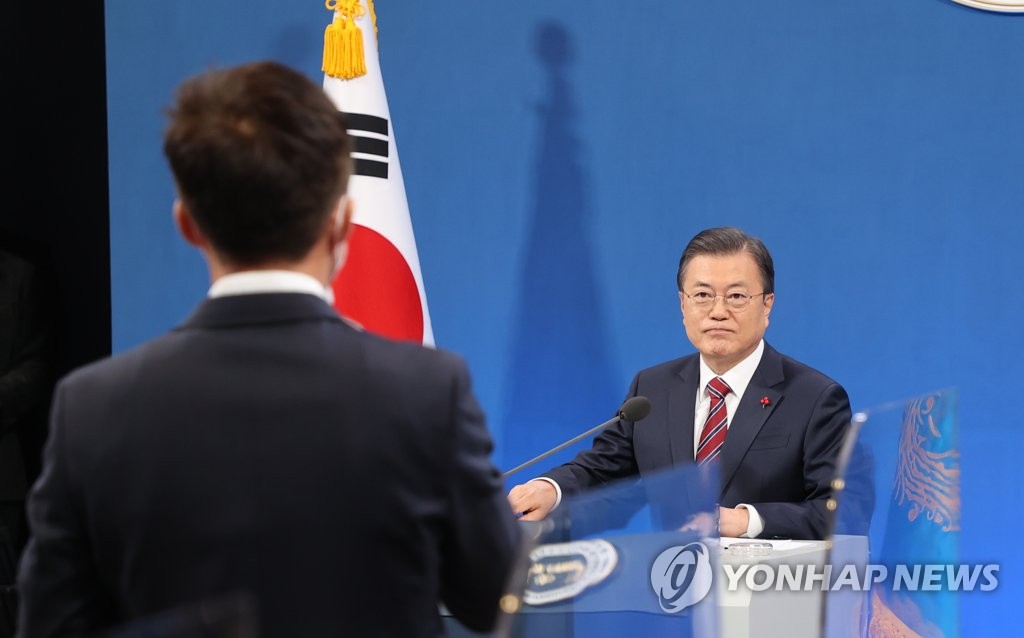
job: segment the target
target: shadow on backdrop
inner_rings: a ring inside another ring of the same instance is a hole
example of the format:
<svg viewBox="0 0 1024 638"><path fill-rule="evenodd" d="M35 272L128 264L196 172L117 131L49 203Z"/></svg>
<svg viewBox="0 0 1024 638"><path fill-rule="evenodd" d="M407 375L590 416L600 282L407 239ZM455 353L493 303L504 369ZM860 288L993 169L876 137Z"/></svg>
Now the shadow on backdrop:
<svg viewBox="0 0 1024 638"><path fill-rule="evenodd" d="M562 25L550 22L538 26L534 49L547 77L547 93L537 108L539 120L533 203L529 218L511 356L511 388L505 415L506 458L513 464L544 451L614 414L627 388L614 385L608 352L604 315L598 298L596 275L588 231L591 212L584 153L575 126L578 113L569 76L574 56L572 37ZM570 456L571 449L553 457L549 463L515 477L517 483Z"/></svg>

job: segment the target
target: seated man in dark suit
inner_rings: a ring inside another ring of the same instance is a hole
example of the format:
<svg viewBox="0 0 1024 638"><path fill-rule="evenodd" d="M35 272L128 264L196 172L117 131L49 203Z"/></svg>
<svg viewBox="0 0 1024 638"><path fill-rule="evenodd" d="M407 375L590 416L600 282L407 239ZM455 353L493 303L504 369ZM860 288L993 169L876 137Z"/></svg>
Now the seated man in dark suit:
<svg viewBox="0 0 1024 638"><path fill-rule="evenodd" d="M514 487L507 496L514 512L531 521L543 518L557 506L563 496L612 481L686 463L717 463L721 482L719 498L719 529L722 536L822 539L830 532L832 486L838 452L852 416L845 389L825 375L777 352L763 340L774 301L774 265L764 243L736 228L713 228L702 231L689 242L680 259L676 278L686 334L698 353L639 371L630 387L629 396L646 395L653 405L650 414L641 424L621 421L595 438L592 448L542 477Z"/></svg>
<svg viewBox="0 0 1024 638"><path fill-rule="evenodd" d="M436 636L442 632L439 603L470 628L486 631L496 620L499 600L517 550L518 531L504 499L501 477L489 459L492 445L463 360L453 354L381 339L348 326L329 305L327 287L344 248L353 205L346 198L351 146L342 117L321 88L302 75L275 63L257 63L200 75L180 87L163 143L179 192L173 215L182 236L202 252L212 273L209 296L182 325L146 345L70 374L56 389L43 473L30 498L31 540L20 571L20 632L25 638L78 635L241 593L253 602L261 636Z"/></svg>

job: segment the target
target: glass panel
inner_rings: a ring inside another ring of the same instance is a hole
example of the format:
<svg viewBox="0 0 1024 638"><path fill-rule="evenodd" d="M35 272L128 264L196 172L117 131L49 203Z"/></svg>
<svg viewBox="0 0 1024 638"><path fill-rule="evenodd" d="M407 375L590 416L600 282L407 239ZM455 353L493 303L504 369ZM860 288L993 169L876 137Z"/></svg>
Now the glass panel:
<svg viewBox="0 0 1024 638"><path fill-rule="evenodd" d="M718 570L719 548L716 525L717 474L713 468L689 466L644 477L642 481L619 482L565 500L545 522L525 524L533 540L522 570L521 597L511 609L497 635L518 636L646 636L717 636L716 593L712 575Z"/></svg>
<svg viewBox="0 0 1024 638"><path fill-rule="evenodd" d="M957 396L955 390L943 390L857 412L841 456L831 560L833 584L827 598L827 634L830 638L844 636L958 636L958 609L955 589L949 582L963 568L959 566L960 507ZM855 572L855 581L841 579L843 569Z"/></svg>

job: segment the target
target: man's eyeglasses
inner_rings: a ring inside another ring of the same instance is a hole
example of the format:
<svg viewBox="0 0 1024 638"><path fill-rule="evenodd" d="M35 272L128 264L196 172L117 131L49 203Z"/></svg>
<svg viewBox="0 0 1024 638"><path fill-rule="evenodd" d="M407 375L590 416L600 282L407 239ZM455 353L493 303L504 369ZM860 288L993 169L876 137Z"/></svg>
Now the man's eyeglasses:
<svg viewBox="0 0 1024 638"><path fill-rule="evenodd" d="M729 309L738 311L746 308L754 297L767 295L772 293L763 292L752 295L738 291L729 292L723 295L719 295L710 291L700 290L691 294L681 291L687 298L693 306L699 309L710 309L715 303L720 296Z"/></svg>

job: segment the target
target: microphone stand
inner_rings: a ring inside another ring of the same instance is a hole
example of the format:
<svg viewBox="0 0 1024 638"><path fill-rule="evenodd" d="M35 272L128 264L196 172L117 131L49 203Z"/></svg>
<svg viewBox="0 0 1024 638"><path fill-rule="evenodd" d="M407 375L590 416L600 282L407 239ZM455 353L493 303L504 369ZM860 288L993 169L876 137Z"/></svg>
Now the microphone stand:
<svg viewBox="0 0 1024 638"><path fill-rule="evenodd" d="M534 464L597 432L612 425L617 422L620 418L625 418L621 410L615 417L571 439L508 471L504 472L503 479Z"/></svg>

